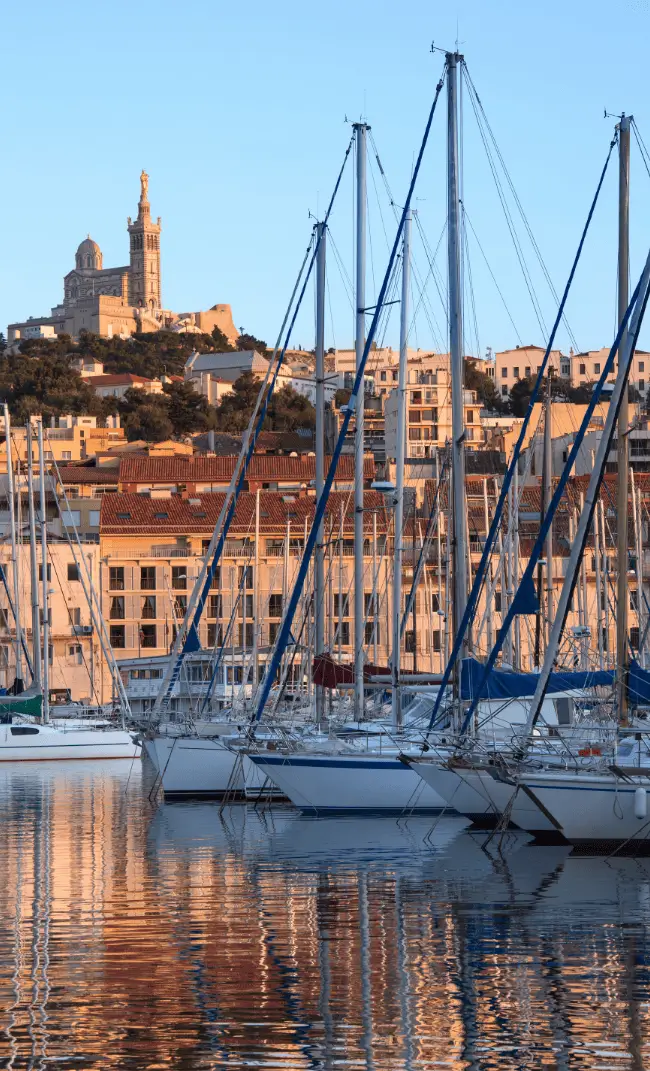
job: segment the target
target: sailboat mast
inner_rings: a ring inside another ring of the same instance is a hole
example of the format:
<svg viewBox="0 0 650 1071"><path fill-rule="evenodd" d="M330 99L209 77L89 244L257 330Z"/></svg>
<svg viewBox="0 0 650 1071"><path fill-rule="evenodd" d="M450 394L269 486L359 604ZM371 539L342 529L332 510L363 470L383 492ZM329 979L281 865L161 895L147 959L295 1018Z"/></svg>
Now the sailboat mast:
<svg viewBox="0 0 650 1071"><path fill-rule="evenodd" d="M364 412L365 392L363 383L356 398L355 419L355 477L354 500L355 509L354 524L354 606L355 718L359 721L363 717L364 699L364 681L363 677L364 659L363 643L364 639L364 495ZM355 349L357 373L362 364L365 345L365 311L366 243L366 147L368 126L361 122L354 124L356 140L356 302Z"/></svg>
<svg viewBox="0 0 650 1071"><path fill-rule="evenodd" d="M42 662L43 707L43 723L49 723L49 592L47 538L47 521L44 452L43 428L42 419L38 420L38 430L39 475L40 487L40 523L42 566L42 606L43 612L42 645L43 649Z"/></svg>
<svg viewBox="0 0 650 1071"><path fill-rule="evenodd" d="M552 495L552 480L553 474L552 451L552 370L549 364L547 376L547 398L544 429L544 455L543 476L544 480L543 497L544 501L543 512L544 517L550 506ZM546 607L546 630L545 637L547 641L553 618L553 528L552 523L549 528L546 540L546 586L547 590Z"/></svg>
<svg viewBox="0 0 650 1071"><path fill-rule="evenodd" d="M401 703L399 689L400 643L404 507L404 476L406 441L406 393L408 350L408 306L410 263L411 214L407 213L404 224L402 259L402 282L400 328L400 345L398 379L397 440L396 457L396 477L394 503L394 558L393 591L392 653L391 666L393 682L392 697L392 711L393 727L400 728L402 722Z"/></svg>
<svg viewBox="0 0 650 1071"><path fill-rule="evenodd" d="M628 435L629 413L628 391L627 384L623 391L618 420L617 466L618 474L617 497L617 654L616 673L619 719L624 722L627 717L628 629L628 506L629 484L629 452ZM630 118L623 114L618 125L619 137L618 293L618 320L620 325L625 315L629 299L629 191L630 169ZM621 337L618 354L618 361L625 350L627 331Z"/></svg>
<svg viewBox="0 0 650 1071"><path fill-rule="evenodd" d="M16 532L13 457L11 438L11 426L8 406L4 403L4 416L6 443L9 512L10 520L12 576L15 620L15 681L22 680L22 627L20 618L19 583L17 551L17 536Z"/></svg>
<svg viewBox="0 0 650 1071"><path fill-rule="evenodd" d="M38 573L34 501L33 464L33 434L31 420L26 427L27 445L28 510L30 549L31 594L33 655L33 684L40 688L41 684L41 664Z"/></svg>
<svg viewBox="0 0 650 1071"><path fill-rule="evenodd" d="M461 249L460 226L458 110L457 102L459 65L464 61L459 53L447 53L448 123L448 252L449 320L452 410L452 530L453 601L453 625L455 633L459 629L466 607L468 592L467 547L467 535L465 501L465 456L463 336L460 258ZM469 633L465 634L461 653L464 657L469 651Z"/></svg>
<svg viewBox="0 0 650 1071"><path fill-rule="evenodd" d="M316 398L315 485L316 502L321 498L324 486L325 363L324 357L325 303L326 268L326 224L318 223L316 227L316 234L318 246L316 270L315 378ZM324 555L324 525L321 521L318 531L314 557L315 577L315 620L314 659L323 656L325 645L325 578ZM316 725L320 730L324 717L324 690L322 685L317 685L315 694L316 704Z"/></svg>

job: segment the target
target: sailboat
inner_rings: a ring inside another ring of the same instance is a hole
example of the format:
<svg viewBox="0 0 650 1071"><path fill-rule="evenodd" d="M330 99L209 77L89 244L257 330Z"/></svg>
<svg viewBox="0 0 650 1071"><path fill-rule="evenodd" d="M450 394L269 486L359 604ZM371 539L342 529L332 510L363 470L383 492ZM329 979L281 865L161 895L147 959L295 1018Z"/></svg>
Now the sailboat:
<svg viewBox="0 0 650 1071"><path fill-rule="evenodd" d="M50 719L49 690L49 597L45 474L42 420L37 423L40 495L41 582L39 586L34 499L34 479L33 436L31 423L27 427L27 458L32 624L33 645L30 658L23 636L16 550L17 543L10 416L5 403L4 416L7 452L8 491L12 549L12 570L14 585L12 607L15 618L15 682L10 694L0 695L0 762L77 759L137 758L141 747L124 725L119 729L100 715L96 720ZM24 663L33 676L30 684L25 690L22 676Z"/></svg>

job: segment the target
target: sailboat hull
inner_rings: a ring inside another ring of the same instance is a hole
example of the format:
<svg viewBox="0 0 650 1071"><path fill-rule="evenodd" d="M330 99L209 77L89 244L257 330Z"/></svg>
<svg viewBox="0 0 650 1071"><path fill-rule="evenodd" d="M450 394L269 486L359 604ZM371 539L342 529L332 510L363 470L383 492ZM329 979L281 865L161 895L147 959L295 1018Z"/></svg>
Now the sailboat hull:
<svg viewBox="0 0 650 1071"><path fill-rule="evenodd" d="M250 753L250 758L257 768L270 777L297 808L306 813L362 813L399 814L415 812L439 813L446 808L445 800L419 779L408 766L395 757L370 754L359 756Z"/></svg>
<svg viewBox="0 0 650 1071"><path fill-rule="evenodd" d="M82 729L68 729L50 725L0 725L0 762L138 758L141 748L127 731L115 729L102 730Z"/></svg>
<svg viewBox="0 0 650 1071"><path fill-rule="evenodd" d="M559 770L557 774L551 772L520 775L519 781L527 793L551 815L562 835L578 850L605 853L615 850L633 854L650 854L650 777L641 775L623 779L608 772L574 774ZM639 791L647 807L647 815L639 817Z"/></svg>
<svg viewBox="0 0 650 1071"><path fill-rule="evenodd" d="M161 782L166 799L195 798L227 799L231 801L254 799L265 794L264 777L245 754L227 747L217 738L159 736L148 742L147 753L153 762Z"/></svg>

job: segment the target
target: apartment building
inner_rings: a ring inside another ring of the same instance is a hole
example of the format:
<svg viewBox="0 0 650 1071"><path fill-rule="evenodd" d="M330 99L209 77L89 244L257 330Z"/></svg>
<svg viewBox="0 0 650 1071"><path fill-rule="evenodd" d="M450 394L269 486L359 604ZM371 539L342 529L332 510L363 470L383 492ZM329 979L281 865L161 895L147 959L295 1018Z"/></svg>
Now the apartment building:
<svg viewBox="0 0 650 1071"><path fill-rule="evenodd" d="M542 363L546 348L538 346L517 346L516 348L495 353L495 384L502 397L507 397L512 389L515 383L522 379L537 375ZM557 375L569 380L571 373L570 359L559 350L552 350L549 356L549 365Z"/></svg>
<svg viewBox="0 0 650 1071"><path fill-rule="evenodd" d="M610 353L610 347L570 355L570 381L572 387L583 386L590 386L599 380ZM636 350L633 355L629 381L645 399L650 385L650 352L640 350ZM617 363L615 360L611 372L607 378L607 383L614 383L616 376Z"/></svg>
<svg viewBox="0 0 650 1071"><path fill-rule="evenodd" d="M451 377L448 369L440 369L436 372L421 373L419 380L409 383L407 391L406 424L407 459L435 456L435 452L451 440L452 418L451 395ZM465 444L467 449L480 449L484 443L480 414L480 406L475 392L466 389L464 397ZM397 422L399 399L399 392L394 388L386 398L385 409L385 427L386 457L395 458L397 451Z"/></svg>
<svg viewBox="0 0 650 1071"><path fill-rule="evenodd" d="M49 676L50 698L53 703L69 701L95 703L111 702L110 672L102 655L100 638L94 627L82 580L87 582L80 563L79 552L75 555L67 543L51 541L48 545L47 581L49 594ZM5 688L12 683L16 673L16 625L11 607L15 603L10 546L5 543L0 546L0 561L6 581L0 587L0 685ZM31 565L28 533L24 532L18 547L19 607L25 644L29 657L33 661L33 638L31 608ZM82 552L96 592L100 591L100 559L98 543L83 542ZM21 655L21 675L27 684L31 678L24 651ZM42 606L42 564L38 563L39 600ZM40 557L40 542L36 551ZM40 621L42 625L43 613L41 608Z"/></svg>

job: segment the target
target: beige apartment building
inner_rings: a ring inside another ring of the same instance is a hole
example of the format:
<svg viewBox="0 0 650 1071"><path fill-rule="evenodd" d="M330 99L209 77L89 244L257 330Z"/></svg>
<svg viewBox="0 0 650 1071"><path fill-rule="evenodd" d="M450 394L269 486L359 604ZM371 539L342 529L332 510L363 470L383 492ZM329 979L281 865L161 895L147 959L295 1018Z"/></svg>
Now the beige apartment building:
<svg viewBox="0 0 650 1071"><path fill-rule="evenodd" d="M495 352L495 384L502 397L507 397L517 381L537 375L542 363L545 351L544 347L529 345L503 351ZM552 350L549 356L549 364L557 376L561 376L566 379L570 378L570 359L558 350Z"/></svg>
<svg viewBox="0 0 650 1071"><path fill-rule="evenodd" d="M407 391L406 420L406 458L428 458L450 441L452 422L451 391L451 378L448 369L440 368L437 372L422 373L419 379L409 383ZM464 397L465 444L467 449L481 449L485 443L481 426L480 406L475 392L466 389ZM394 388L387 397L385 404L385 433L386 457L395 459L397 451L397 424L399 392Z"/></svg>

